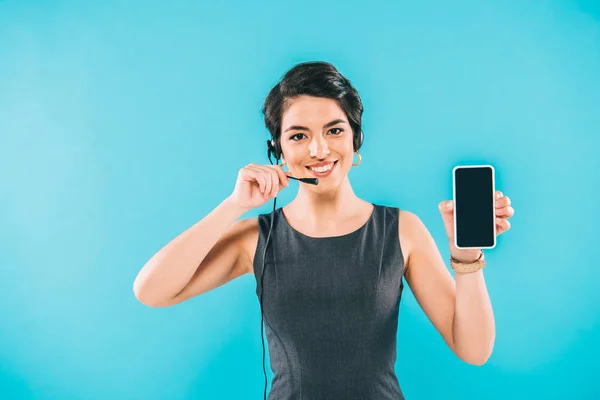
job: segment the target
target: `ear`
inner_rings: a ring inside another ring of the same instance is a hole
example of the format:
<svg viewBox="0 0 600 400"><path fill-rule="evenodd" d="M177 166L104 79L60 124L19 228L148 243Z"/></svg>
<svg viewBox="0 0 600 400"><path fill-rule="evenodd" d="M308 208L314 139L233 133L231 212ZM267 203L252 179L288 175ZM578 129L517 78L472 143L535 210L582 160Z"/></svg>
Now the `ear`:
<svg viewBox="0 0 600 400"><path fill-rule="evenodd" d="M283 153L283 148L282 150L280 146L281 153L280 154L280 158L282 163L286 163L284 154Z"/></svg>

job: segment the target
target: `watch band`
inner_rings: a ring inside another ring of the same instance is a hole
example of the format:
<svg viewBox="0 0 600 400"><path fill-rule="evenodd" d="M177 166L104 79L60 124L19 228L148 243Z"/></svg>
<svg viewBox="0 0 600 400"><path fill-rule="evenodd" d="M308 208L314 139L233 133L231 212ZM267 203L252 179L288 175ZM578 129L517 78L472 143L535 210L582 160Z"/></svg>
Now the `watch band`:
<svg viewBox="0 0 600 400"><path fill-rule="evenodd" d="M461 262L455 259L451 255L450 259L450 263L452 268L455 272L464 274L467 273L471 273L477 271L481 269L486 265L486 261L482 259L483 255L483 251L481 251L479 258L474 261L465 263L466 262Z"/></svg>

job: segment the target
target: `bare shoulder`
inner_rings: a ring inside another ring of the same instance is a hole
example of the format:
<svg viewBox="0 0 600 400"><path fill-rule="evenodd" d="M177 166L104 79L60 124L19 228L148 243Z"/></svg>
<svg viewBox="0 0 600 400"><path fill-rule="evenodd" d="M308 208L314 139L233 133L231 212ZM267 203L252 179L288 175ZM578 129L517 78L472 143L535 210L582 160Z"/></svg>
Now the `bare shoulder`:
<svg viewBox="0 0 600 400"><path fill-rule="evenodd" d="M408 234L415 229L419 229L419 225L422 225L422 222L418 216L413 212L406 210L401 209L399 216L399 231L404 234Z"/></svg>

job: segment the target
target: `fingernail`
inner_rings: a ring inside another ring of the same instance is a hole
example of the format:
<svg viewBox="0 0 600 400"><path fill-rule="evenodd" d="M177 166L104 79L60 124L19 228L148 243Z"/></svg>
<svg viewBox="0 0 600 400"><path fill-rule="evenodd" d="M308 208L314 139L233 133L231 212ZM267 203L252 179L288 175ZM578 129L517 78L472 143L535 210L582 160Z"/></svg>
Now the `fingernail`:
<svg viewBox="0 0 600 400"><path fill-rule="evenodd" d="M448 209L452 208L452 201L447 201L445 205L446 208Z"/></svg>
<svg viewBox="0 0 600 400"><path fill-rule="evenodd" d="M497 192L496 197L498 199L502 197L502 193L501 192Z"/></svg>

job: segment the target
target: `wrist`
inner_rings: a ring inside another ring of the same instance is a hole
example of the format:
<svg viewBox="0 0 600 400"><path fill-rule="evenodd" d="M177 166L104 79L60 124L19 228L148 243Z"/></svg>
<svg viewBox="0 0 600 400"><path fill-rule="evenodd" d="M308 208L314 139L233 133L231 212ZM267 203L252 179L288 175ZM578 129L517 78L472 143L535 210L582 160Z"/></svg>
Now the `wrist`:
<svg viewBox="0 0 600 400"><path fill-rule="evenodd" d="M484 259L484 253L482 249L464 250L460 250L455 248L451 250L450 264L453 270L458 274L469 274L478 271L486 265L486 261Z"/></svg>
<svg viewBox="0 0 600 400"><path fill-rule="evenodd" d="M250 210L250 209L240 206L239 204L233 196L234 195L230 195L221 203L236 215L236 219L244 215L244 214Z"/></svg>
<svg viewBox="0 0 600 400"><path fill-rule="evenodd" d="M481 255L483 259L482 250L478 249L467 249L469 250L462 249L458 249L451 244L450 254L453 259L459 262L464 263L470 263L475 261L479 259Z"/></svg>

